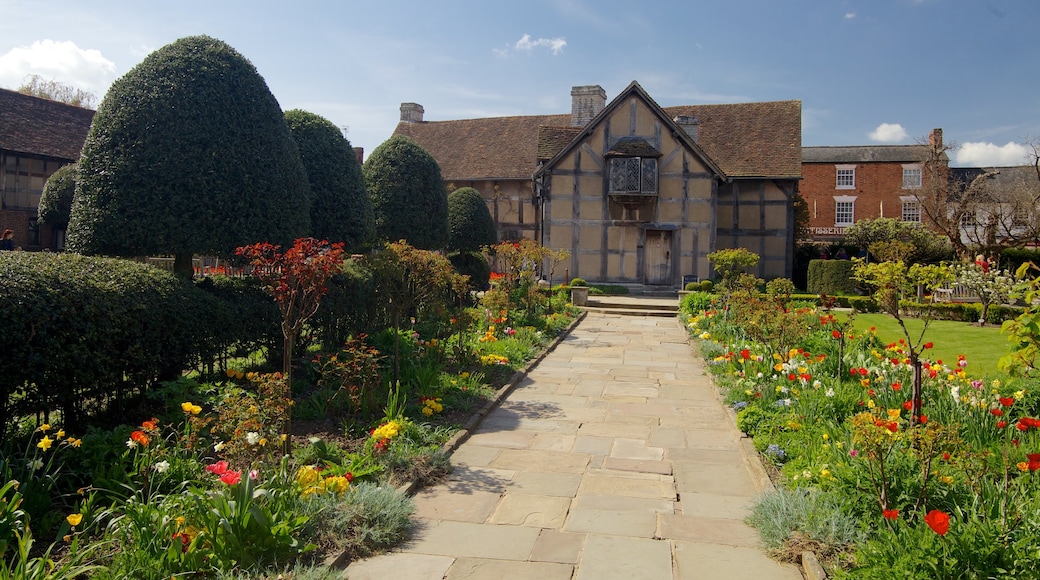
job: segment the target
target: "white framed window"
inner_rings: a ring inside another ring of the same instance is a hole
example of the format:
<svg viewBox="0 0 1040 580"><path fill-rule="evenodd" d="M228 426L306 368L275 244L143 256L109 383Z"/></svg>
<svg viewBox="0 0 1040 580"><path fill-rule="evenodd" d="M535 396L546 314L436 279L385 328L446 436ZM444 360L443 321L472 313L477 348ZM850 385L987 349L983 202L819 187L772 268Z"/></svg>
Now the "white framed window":
<svg viewBox="0 0 1040 580"><path fill-rule="evenodd" d="M609 194L654 194L658 193L657 178L657 159L642 157L617 157L610 160Z"/></svg>
<svg viewBox="0 0 1040 580"><path fill-rule="evenodd" d="M969 229L973 228L977 225L977 221L975 212L971 211L967 211L961 215L960 220L960 227L964 229Z"/></svg>
<svg viewBox="0 0 1040 580"><path fill-rule="evenodd" d="M901 221L908 222L921 223L921 207L919 201L916 196L900 196L901 204Z"/></svg>
<svg viewBox="0 0 1040 580"><path fill-rule="evenodd" d="M836 165L836 189L855 189L855 165Z"/></svg>
<svg viewBox="0 0 1040 580"><path fill-rule="evenodd" d="M848 226L853 224L855 220L855 196L835 196L835 226Z"/></svg>
<svg viewBox="0 0 1040 580"><path fill-rule="evenodd" d="M907 164L902 166L903 171L902 180L902 189L920 189L922 186L922 169L920 164Z"/></svg>

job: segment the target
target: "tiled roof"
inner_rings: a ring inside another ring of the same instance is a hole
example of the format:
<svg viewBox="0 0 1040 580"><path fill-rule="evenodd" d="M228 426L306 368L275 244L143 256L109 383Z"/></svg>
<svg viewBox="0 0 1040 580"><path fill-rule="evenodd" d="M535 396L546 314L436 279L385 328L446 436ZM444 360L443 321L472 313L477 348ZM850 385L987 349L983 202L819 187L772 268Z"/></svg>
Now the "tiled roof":
<svg viewBox="0 0 1040 580"><path fill-rule="evenodd" d="M801 101L783 101L665 107L664 112L671 118L681 115L695 116L699 122L697 143L728 177L739 177L801 178L802 147L801 142Z"/></svg>
<svg viewBox="0 0 1040 580"><path fill-rule="evenodd" d="M0 149L68 160L78 160L95 111L27 95L0 88Z"/></svg>
<svg viewBox="0 0 1040 580"><path fill-rule="evenodd" d="M536 171L538 161L552 158L576 137L583 129L570 126L571 115L522 116L412 123L400 122L393 134L411 137L439 162L445 180L509 179L528 178ZM728 177L744 177L801 178L801 105L800 101L781 101L776 102L717 105L695 105L663 108L669 119L679 115L695 115L700 122L698 144Z"/></svg>
<svg viewBox="0 0 1040 580"><path fill-rule="evenodd" d="M661 152L656 149L643 138L639 137L623 137L614 144L609 151L605 153L604 157L661 157Z"/></svg>
<svg viewBox="0 0 1040 580"><path fill-rule="evenodd" d="M537 166L540 128L546 126L567 126L571 115L543 115L539 116L521 116L410 123L400 122L393 135L404 135L413 139L437 160L445 181L492 179L529 179L534 173Z"/></svg>
<svg viewBox="0 0 1040 580"><path fill-rule="evenodd" d="M883 145L879 146L828 146L802 147L802 160L807 163L916 163L926 161L929 155L929 148L924 145Z"/></svg>

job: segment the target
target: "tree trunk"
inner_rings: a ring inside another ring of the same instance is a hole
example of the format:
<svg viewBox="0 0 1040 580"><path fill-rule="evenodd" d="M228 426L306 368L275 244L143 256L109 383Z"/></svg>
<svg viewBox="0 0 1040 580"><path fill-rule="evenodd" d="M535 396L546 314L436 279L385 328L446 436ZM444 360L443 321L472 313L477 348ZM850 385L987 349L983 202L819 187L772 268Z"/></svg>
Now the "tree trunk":
<svg viewBox="0 0 1040 580"><path fill-rule="evenodd" d="M189 253L176 253L174 261L174 273L178 276L190 280L193 278L194 274L193 261L192 263L193 254Z"/></svg>

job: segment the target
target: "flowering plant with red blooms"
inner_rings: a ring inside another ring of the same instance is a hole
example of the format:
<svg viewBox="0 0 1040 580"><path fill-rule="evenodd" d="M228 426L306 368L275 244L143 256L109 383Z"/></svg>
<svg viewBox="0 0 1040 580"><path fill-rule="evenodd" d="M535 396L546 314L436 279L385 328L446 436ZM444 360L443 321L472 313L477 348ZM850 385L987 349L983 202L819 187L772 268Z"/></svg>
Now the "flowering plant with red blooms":
<svg viewBox="0 0 1040 580"><path fill-rule="evenodd" d="M223 474L220 475L219 480L223 483L229 485L237 485L241 480L242 471L238 471L226 470Z"/></svg>
<svg viewBox="0 0 1040 580"><path fill-rule="evenodd" d="M885 519L894 521L894 520L898 519L898 514L899 516L898 510L894 509L884 509L883 512L883 516Z"/></svg>
<svg viewBox="0 0 1040 580"><path fill-rule="evenodd" d="M927 525L936 533L941 536L943 536L949 531L950 516L942 511L932 509L927 514L924 519Z"/></svg>

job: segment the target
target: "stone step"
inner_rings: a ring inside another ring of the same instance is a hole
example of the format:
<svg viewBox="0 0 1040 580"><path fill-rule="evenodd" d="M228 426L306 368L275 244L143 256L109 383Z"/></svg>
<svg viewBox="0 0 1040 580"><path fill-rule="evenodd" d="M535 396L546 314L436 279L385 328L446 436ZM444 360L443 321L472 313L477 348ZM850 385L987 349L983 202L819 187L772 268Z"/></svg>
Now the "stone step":
<svg viewBox="0 0 1040 580"><path fill-rule="evenodd" d="M594 312L619 315L632 316L676 317L676 310L671 310L650 309L642 308L629 308L617 306L598 306L590 304L582 309L590 312Z"/></svg>

